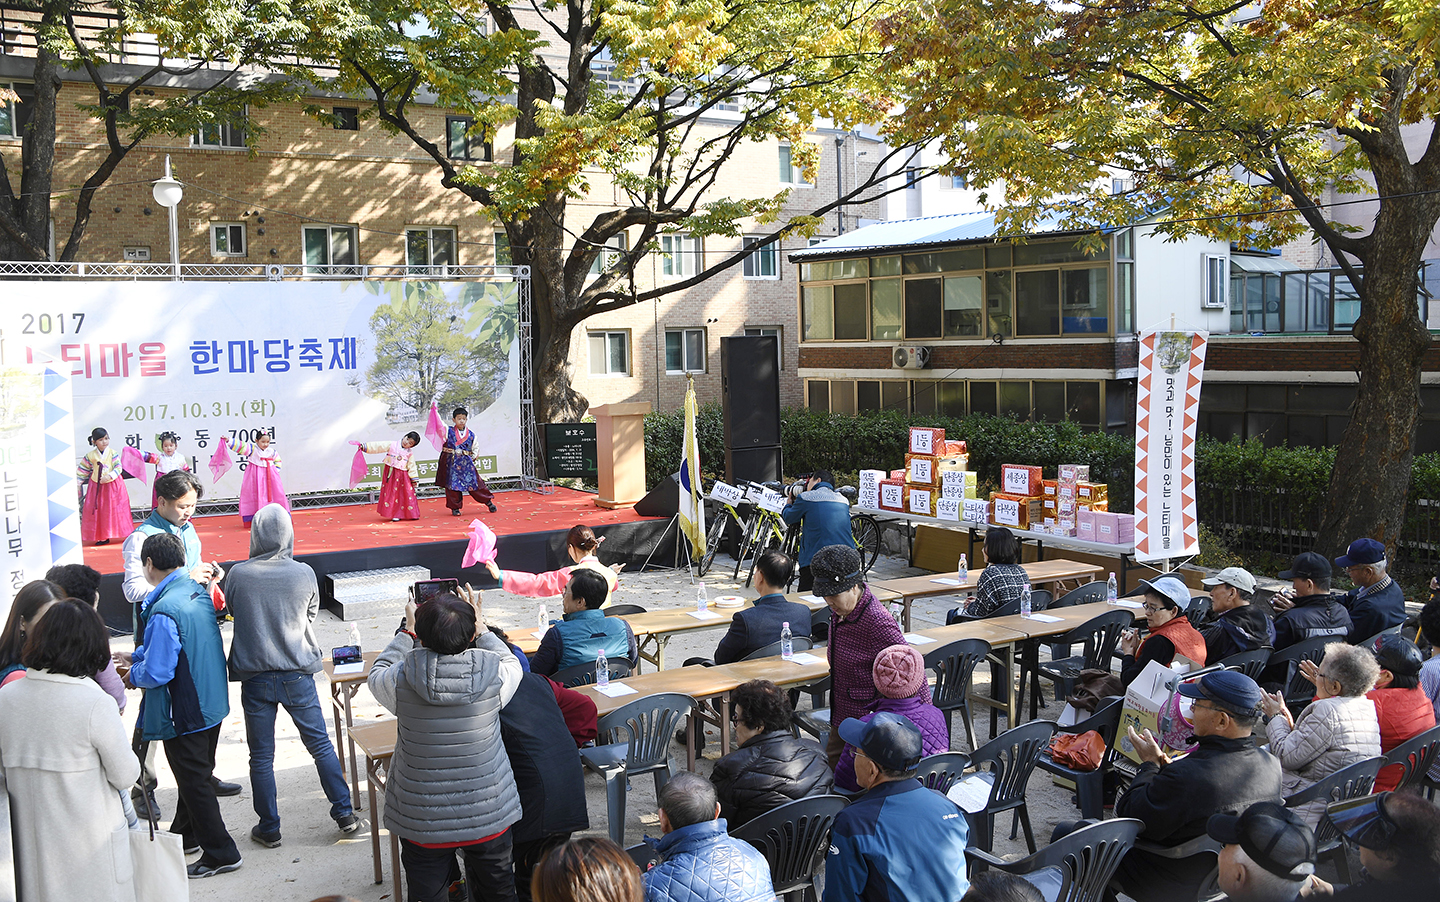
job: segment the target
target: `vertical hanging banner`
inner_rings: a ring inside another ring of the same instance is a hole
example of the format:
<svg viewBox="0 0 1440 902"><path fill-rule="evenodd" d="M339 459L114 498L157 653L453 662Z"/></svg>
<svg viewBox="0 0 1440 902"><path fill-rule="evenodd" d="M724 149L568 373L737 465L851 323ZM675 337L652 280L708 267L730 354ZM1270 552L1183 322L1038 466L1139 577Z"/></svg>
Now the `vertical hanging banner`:
<svg viewBox="0 0 1440 902"><path fill-rule="evenodd" d="M1197 417L1207 338L1206 332L1148 332L1140 338L1138 368L1135 475L1135 556L1138 561L1155 561L1189 556L1199 553L1197 504L1194 470Z"/></svg>

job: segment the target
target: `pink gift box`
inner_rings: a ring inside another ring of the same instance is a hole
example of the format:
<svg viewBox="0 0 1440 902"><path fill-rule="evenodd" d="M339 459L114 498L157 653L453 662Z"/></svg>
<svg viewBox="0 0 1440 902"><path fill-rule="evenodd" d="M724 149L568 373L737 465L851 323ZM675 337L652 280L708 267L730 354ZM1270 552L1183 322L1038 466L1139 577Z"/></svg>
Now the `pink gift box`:
<svg viewBox="0 0 1440 902"><path fill-rule="evenodd" d="M1096 541L1110 544L1123 545L1134 544L1134 515L1096 511L1089 514L1095 525Z"/></svg>
<svg viewBox="0 0 1440 902"><path fill-rule="evenodd" d="M1088 541L1100 541L1097 537L1096 518L1098 513L1082 507L1076 514L1076 537Z"/></svg>

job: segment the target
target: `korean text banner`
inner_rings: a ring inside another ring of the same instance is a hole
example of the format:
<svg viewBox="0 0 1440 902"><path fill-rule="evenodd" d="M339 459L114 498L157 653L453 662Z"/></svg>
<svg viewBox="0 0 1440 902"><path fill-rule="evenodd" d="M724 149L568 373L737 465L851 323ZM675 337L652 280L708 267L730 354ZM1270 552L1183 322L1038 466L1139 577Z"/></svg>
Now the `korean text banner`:
<svg viewBox="0 0 1440 902"><path fill-rule="evenodd" d="M515 475L521 472L516 283L374 282L316 280L303 282L18 282L5 285L7 302L0 314L0 363L43 362L72 377L74 440L81 453L92 428L105 427L114 443L159 453L163 433L178 435L180 451L206 486L206 499L238 497L243 468L233 467L214 485L207 463L223 435L232 447L267 433L282 462L281 475L288 494L348 489L354 440L376 442L422 431L433 401L448 421L454 407L467 407L481 476ZM151 493L137 478L127 482L133 507L149 507ZM421 479L434 477L434 458L419 461ZM378 458L367 481L378 483Z"/></svg>
<svg viewBox="0 0 1440 902"><path fill-rule="evenodd" d="M1135 489L1135 556L1138 561L1153 561L1191 556L1199 552L1196 492L1194 469L1197 416L1207 337L1206 332L1147 332L1140 339L1137 394Z"/></svg>

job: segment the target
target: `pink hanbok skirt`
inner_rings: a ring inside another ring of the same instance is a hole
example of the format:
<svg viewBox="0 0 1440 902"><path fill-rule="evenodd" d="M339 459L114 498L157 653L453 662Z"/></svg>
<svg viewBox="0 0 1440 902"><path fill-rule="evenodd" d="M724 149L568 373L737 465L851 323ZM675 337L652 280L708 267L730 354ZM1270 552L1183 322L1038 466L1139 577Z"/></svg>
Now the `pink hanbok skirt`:
<svg viewBox="0 0 1440 902"><path fill-rule="evenodd" d="M378 512L381 517L393 519L398 518L408 520L419 519L418 501L415 489L406 470L387 466L383 467L382 487L379 495Z"/></svg>
<svg viewBox="0 0 1440 902"><path fill-rule="evenodd" d="M283 487L279 472L275 467L248 465L243 476L239 502L239 510L243 522L248 524L259 509L271 503L279 503L289 512L291 507Z"/></svg>
<svg viewBox="0 0 1440 902"><path fill-rule="evenodd" d="M83 504L81 519L81 543L90 544L101 541L126 538L133 530L134 524L130 509L129 497L122 478L108 483L89 482Z"/></svg>

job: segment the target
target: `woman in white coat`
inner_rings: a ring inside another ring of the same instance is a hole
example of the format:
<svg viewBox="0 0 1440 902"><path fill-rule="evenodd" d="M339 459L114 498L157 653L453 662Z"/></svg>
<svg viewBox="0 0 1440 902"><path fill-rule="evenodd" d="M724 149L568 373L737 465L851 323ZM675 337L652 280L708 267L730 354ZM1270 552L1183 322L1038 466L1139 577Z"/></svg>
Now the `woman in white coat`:
<svg viewBox="0 0 1440 902"><path fill-rule="evenodd" d="M128 792L141 773L114 701L93 679L109 658L108 634L97 612L88 604L70 598L52 605L30 634L22 654L27 676L0 690L0 763L8 790L19 897L27 902L135 902L127 821L122 811L120 791Z"/></svg>

